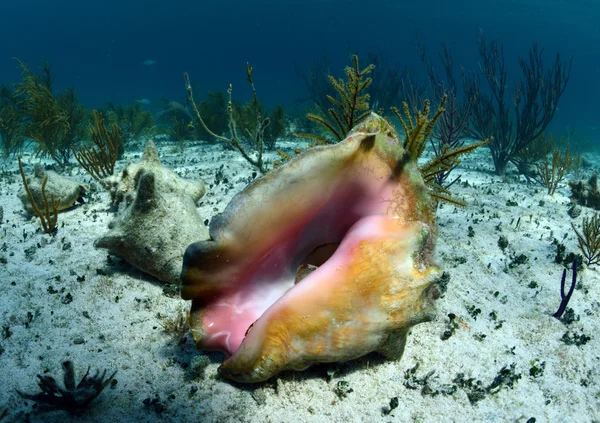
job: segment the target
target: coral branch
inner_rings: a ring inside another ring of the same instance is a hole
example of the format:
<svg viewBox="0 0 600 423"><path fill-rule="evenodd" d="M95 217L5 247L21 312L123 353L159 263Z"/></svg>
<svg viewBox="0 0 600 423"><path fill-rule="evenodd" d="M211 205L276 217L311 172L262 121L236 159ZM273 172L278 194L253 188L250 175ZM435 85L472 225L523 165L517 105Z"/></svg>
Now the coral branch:
<svg viewBox="0 0 600 423"><path fill-rule="evenodd" d="M537 169L542 185L547 188L548 195L554 195L559 183L561 182L564 177L567 170L571 164L573 158L569 156L569 146L567 146L564 155L561 155L560 149L556 149L552 151L552 160L549 162L547 154L544 153L543 162L537 164Z"/></svg>
<svg viewBox="0 0 600 423"><path fill-rule="evenodd" d="M263 119L258 106L258 101L256 92L252 78L252 67L247 63L246 65L247 79L251 86L253 91L253 104L255 108L257 122L255 132L252 136L254 144L258 152L256 159L252 158L246 151L241 143L236 127L236 122L234 118L234 114L232 98L232 87L231 83L228 90L229 100L227 106L227 111L229 119L228 126L231 134L229 138L217 134L209 129L201 115L193 97L192 87L187 73L184 73L184 79L189 101L199 122L207 133L218 140L226 142L236 149L244 158L248 162L259 170L263 175L267 172L262 159L264 136L264 131L269 124L269 118Z"/></svg>
<svg viewBox="0 0 600 423"><path fill-rule="evenodd" d="M46 176L43 181L41 190L44 201L44 211L42 212L38 206L29 188L26 177L24 173L20 157L18 157L19 170L23 181L24 186L34 212L40 219L44 233L51 233L55 231L58 218L58 209L60 205L60 199L55 202L53 193L51 196L50 202L48 201L45 190L48 177Z"/></svg>
<svg viewBox="0 0 600 423"><path fill-rule="evenodd" d="M596 264L600 263L600 217L597 213L590 218L584 218L582 224L582 233L579 232L573 223L571 223L578 239L578 244L588 266L592 264Z"/></svg>
<svg viewBox="0 0 600 423"><path fill-rule="evenodd" d="M558 53L553 64L549 69L544 67L542 58L543 50L534 43L530 49L528 59L520 58L519 62L523 77L518 80L511 95L507 94L508 80L508 73L504 58L503 47L496 41L488 42L482 32L476 41L481 59L481 70L488 87L487 93L480 87L480 79L474 76L464 75L465 94L473 103L471 133L473 138L482 139L494 137L489 146L497 175L504 175L506 167L510 162L517 164L519 153L543 133L552 120L557 109L558 103L569 81L572 61L562 61Z"/></svg>
<svg viewBox="0 0 600 423"><path fill-rule="evenodd" d="M113 174L115 165L119 152L119 148L122 138L118 126L113 124L110 132L106 129L102 115L98 111L94 110L94 115L95 125L90 125L90 130L92 134L92 142L96 148L90 147L83 147L76 151L73 147L73 152L74 156L81 166L98 182L102 179Z"/></svg>
<svg viewBox="0 0 600 423"><path fill-rule="evenodd" d="M561 281L561 302L559 307L557 311L552 315L559 320L565 311L572 294L576 285L577 275L577 262L575 259L572 264L572 280L571 285L568 292L565 294L565 287L566 275L567 269L563 269Z"/></svg>
<svg viewBox="0 0 600 423"><path fill-rule="evenodd" d="M330 75L329 82L337 92L338 98L329 95L325 96L334 107L329 108L328 112L332 119L333 123L324 117L313 114L307 114L308 119L318 123L327 129L335 138L335 143L345 138L352 128L367 117L370 113L369 102L370 96L364 91L372 84L372 78L368 76L376 66L372 64L361 70L359 66L358 56L353 54L353 66L349 66L345 68L347 80L337 79ZM295 136L302 138L307 138L315 140L317 144L329 144L330 142L324 137L317 135L297 133Z"/></svg>

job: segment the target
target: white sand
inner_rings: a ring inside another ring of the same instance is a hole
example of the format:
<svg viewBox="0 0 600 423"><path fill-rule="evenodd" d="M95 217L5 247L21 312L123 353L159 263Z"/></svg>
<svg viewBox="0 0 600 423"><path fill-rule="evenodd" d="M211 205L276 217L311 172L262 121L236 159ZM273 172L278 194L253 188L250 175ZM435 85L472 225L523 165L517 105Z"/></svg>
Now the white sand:
<svg viewBox="0 0 600 423"><path fill-rule="evenodd" d="M324 365L301 372L286 373L258 386L235 385L216 376L221 356L213 353L202 376L190 370L190 360L203 354L195 350L189 336L164 332L161 322L177 316L187 303L163 295L163 285L116 258L110 266L106 251L93 248L93 240L104 231L114 215L108 211L109 195L101 191L84 204L61 214L56 238L40 232L39 220L26 218L16 194L21 184L15 160L0 162L0 203L4 209L4 222L0 227L0 256L8 261L0 266L0 381L0 409L10 409L3 422L24 422L26 412L32 422L371 422L525 422L533 416L537 422L588 422L600 420L599 306L600 278L597 265L579 272L583 289L576 289L570 304L581 319L568 327L551 316L560 304L559 284L562 268L553 262L556 250L551 235L563 241L568 251L579 252L566 210L570 191L564 182L552 198L539 186L503 181L492 174L489 152L482 150L467 158L457 172L470 186L456 185L451 190L470 204L465 209L447 205L439 210L438 264L452 276L446 293L437 303L437 320L413 328L403 359L395 363L371 357L345 364ZM194 144L183 155L171 152L174 145L158 142L163 164L189 178L202 178L209 188L199 211L205 220L222 211L231 197L246 185L253 170L238 154L213 144ZM79 377L88 368L118 370L115 389L107 388L79 418L62 411L41 412L15 394L15 389L37 393L36 375L46 372L62 381L61 361L73 359ZM418 384L428 373L427 386L432 390L449 390L459 372L489 386L502 367L513 364L520 379L472 405L463 387L450 394L432 396ZM583 346L567 345L560 339L567 330L581 330L592 339ZM452 337L442 340L451 312L461 320ZM505 269L509 254L526 254L528 263ZM534 359L546 364L542 375L535 378L529 375ZM90 178L75 166L70 171L73 178L89 184ZM210 187L220 166L228 181ZM344 397L336 394L340 381L347 381L350 392ZM506 236L510 244L505 253L496 245L500 235ZM144 404L146 398L158 398L164 409ZM382 414L395 396L399 405L388 415ZM419 367L410 382L404 375L418 363ZM482 311L475 319L466 308L474 306ZM576 223L593 211L585 208ZM507 200L517 201L518 206L507 207ZM474 237L468 237L468 225L474 228ZM34 253L28 260L24 252L30 248ZM23 162L30 164L35 160L26 155ZM127 157L137 162L139 152ZM73 302L64 304L68 293ZM538 288L527 287L534 280ZM514 225L521 216L519 229Z"/></svg>

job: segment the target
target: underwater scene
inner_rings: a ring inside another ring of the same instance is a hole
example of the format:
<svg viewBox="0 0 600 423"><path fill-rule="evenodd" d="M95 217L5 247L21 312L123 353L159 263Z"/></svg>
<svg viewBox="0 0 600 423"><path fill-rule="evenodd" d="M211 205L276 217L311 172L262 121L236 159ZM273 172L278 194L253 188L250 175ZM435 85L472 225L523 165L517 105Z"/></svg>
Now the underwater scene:
<svg viewBox="0 0 600 423"><path fill-rule="evenodd" d="M99 3L77 1L3 0L0 9L0 422L246 422L362 422L600 422L600 136L598 115L600 92L600 3L590 0L448 1L410 2L402 0L206 1L110 0Z"/></svg>

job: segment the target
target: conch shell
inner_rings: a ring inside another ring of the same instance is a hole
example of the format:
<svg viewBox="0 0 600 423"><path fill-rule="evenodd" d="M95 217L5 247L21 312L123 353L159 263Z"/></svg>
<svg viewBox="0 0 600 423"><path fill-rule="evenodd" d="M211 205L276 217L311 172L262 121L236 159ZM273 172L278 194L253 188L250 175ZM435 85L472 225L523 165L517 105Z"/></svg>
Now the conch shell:
<svg viewBox="0 0 600 423"><path fill-rule="evenodd" d="M223 351L228 357L218 370L223 376L239 382L261 382L284 370L303 370L315 363L351 360L373 351L398 360L402 355L408 331L413 325L432 319L438 291L435 282L441 273L432 260L435 235L435 219L431 200L416 164L404 150L395 132L383 118L373 113L343 141L335 145L310 149L254 182L232 200L223 213L211 220L210 240L194 243L187 248L183 263L181 294L183 298L192 300L190 323L198 349Z"/></svg>

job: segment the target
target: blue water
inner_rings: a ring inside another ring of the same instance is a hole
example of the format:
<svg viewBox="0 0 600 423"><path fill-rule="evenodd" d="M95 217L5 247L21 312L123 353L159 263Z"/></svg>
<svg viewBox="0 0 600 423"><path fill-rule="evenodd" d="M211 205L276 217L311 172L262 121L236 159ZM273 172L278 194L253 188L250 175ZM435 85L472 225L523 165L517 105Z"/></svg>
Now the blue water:
<svg viewBox="0 0 600 423"><path fill-rule="evenodd" d="M560 132L568 125L593 139L597 137L600 90L600 57L599 40L600 2L593 0L492 0L369 1L285 1L197 0L163 1L151 0L90 2L78 0L2 0L0 7L0 83L18 82L20 74L12 57L18 57L34 69L42 56L49 61L56 76L57 89L73 83L85 107L102 107L108 102L125 104L144 98L151 100L150 109L161 98L181 101L185 96L182 74L185 70L203 90L224 90L233 82L235 98L246 100L250 94L245 78L245 61L250 62L261 101L268 106L282 103L292 110L297 99L306 96L306 90L296 75L295 66L307 68L327 54L334 70L345 67L348 49L359 53L365 65L367 52L380 53L390 62L412 67L420 73L423 69L411 43L417 31L426 41L432 54L443 41L451 48L456 64L474 71L478 69L475 41L479 28L483 29L489 38L502 42L510 76L519 76L517 57L525 54L534 40L545 48L545 64L549 65L558 51L565 59L574 56L571 78L551 128ZM143 64L147 60L157 61L151 65Z"/></svg>

